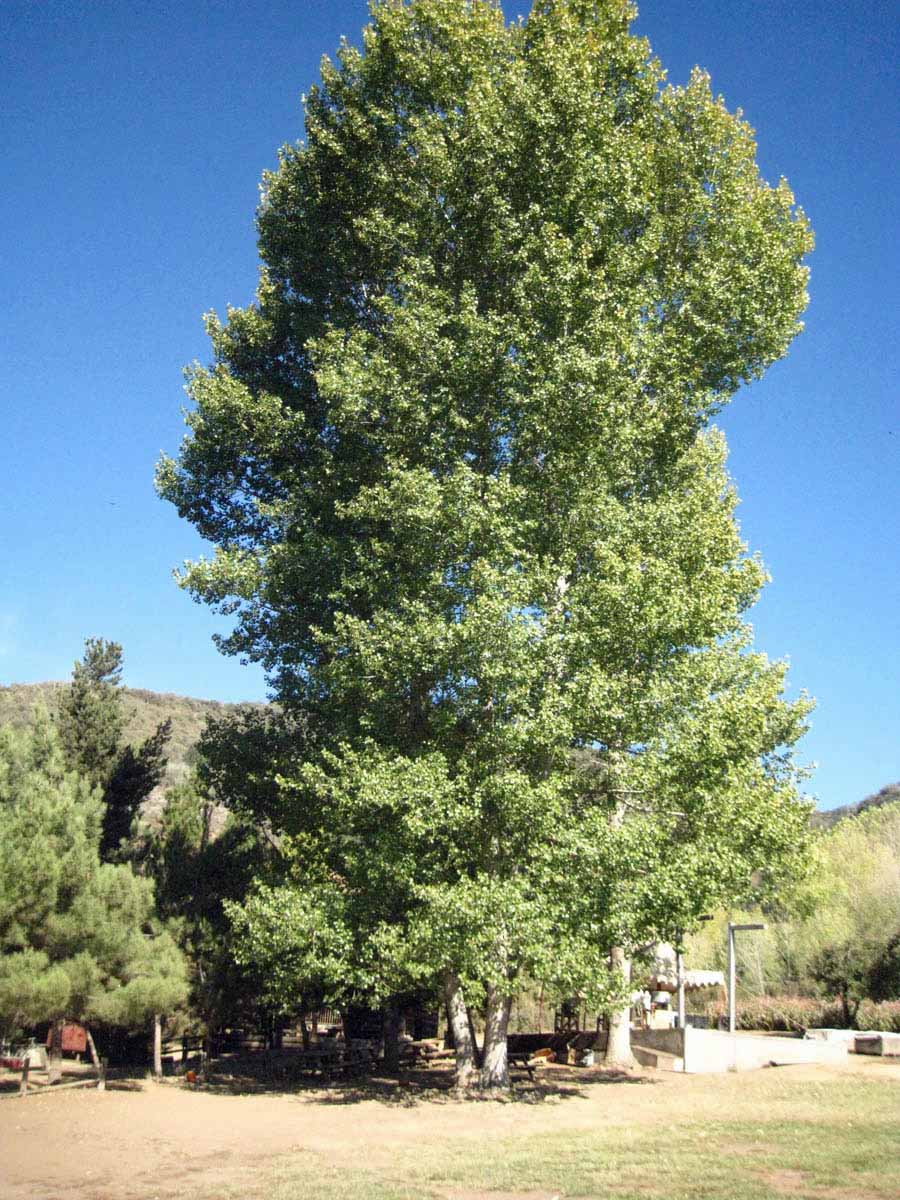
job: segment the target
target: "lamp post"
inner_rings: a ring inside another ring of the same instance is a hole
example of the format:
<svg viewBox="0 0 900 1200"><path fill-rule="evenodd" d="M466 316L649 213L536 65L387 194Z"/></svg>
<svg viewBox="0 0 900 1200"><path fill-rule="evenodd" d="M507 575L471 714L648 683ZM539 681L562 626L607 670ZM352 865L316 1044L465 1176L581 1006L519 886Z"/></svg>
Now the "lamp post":
<svg viewBox="0 0 900 1200"><path fill-rule="evenodd" d="M735 950L735 932L740 931L757 931L766 929L765 923L756 923L738 924L729 922L728 927L728 986L729 1032L733 1034L736 1030L736 973Z"/></svg>

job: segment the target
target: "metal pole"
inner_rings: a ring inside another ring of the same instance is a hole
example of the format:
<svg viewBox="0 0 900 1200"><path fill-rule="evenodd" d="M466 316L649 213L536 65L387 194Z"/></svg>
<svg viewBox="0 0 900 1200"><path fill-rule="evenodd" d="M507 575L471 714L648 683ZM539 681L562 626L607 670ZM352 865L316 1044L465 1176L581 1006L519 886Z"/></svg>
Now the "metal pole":
<svg viewBox="0 0 900 1200"><path fill-rule="evenodd" d="M728 1027L730 1033L734 1033L736 1026L736 983L735 960L734 925L729 922L728 927Z"/></svg>
<svg viewBox="0 0 900 1200"><path fill-rule="evenodd" d="M682 931L679 931L676 949L676 971L677 993L677 1017L678 1029L684 1030L686 1018L685 1011L685 983L683 961Z"/></svg>

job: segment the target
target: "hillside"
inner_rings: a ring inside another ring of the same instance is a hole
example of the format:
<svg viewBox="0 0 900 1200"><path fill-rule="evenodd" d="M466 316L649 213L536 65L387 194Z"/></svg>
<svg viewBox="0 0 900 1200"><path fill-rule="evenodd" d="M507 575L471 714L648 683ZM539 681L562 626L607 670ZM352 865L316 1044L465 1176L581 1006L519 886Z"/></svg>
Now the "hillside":
<svg viewBox="0 0 900 1200"><path fill-rule="evenodd" d="M140 689L122 688L126 719L124 738L135 747L152 734L160 723L170 717L172 721L172 733L168 749L167 785L178 782L186 776L190 769L194 747L205 725L207 716L220 716L241 706ZM0 687L0 725L21 725L27 722L35 705L42 701L54 714L61 691L69 685L60 681L34 684L15 684Z"/></svg>
<svg viewBox="0 0 900 1200"><path fill-rule="evenodd" d="M900 802L900 782L889 784L855 804L845 805L829 810L814 813L812 820L815 828L829 829L845 818L858 815L870 808L876 808L888 804Z"/></svg>
<svg viewBox="0 0 900 1200"><path fill-rule="evenodd" d="M170 716L173 724L166 784L180 782L190 770L194 748L209 716L219 716L243 706L139 689L123 688L123 697L127 720L125 730L125 740L135 746L152 734L160 722ZM28 721L34 705L41 701L54 713L60 692L68 685L62 682L46 682L35 684L15 684L0 687L0 724L20 725ZM888 785L857 803L813 813L812 823L815 828L828 829L844 818L858 814L869 808L900 801L900 782Z"/></svg>

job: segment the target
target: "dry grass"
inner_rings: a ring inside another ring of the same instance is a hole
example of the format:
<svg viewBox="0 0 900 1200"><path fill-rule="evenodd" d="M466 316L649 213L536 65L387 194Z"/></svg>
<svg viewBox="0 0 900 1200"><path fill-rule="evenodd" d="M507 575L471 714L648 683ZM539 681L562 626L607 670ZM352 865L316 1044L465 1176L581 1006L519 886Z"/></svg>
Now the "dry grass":
<svg viewBox="0 0 900 1200"><path fill-rule="evenodd" d="M187 775L193 756L193 749L205 725L207 716L221 716L239 706L224 703L138 689L124 688L123 693L123 706L125 718L124 741L136 747L153 733L159 724L168 718L172 719L172 734L167 750L169 764L167 783L178 782ZM61 694L67 684L63 682L47 682L35 684L15 684L0 687L0 725L22 726L30 721L34 705L40 702L52 713L56 712Z"/></svg>
<svg viewBox="0 0 900 1200"><path fill-rule="evenodd" d="M5 1176L4 1200L66 1195L69 1200L145 1200L189 1196L194 1200L542 1200L588 1197L615 1200L768 1200L784 1196L808 1200L889 1200L900 1196L900 1064L856 1059L849 1068L797 1067L706 1077L647 1072L626 1081L591 1071L549 1068L540 1090L522 1088L509 1103L456 1099L425 1072L400 1087L386 1080L281 1094L241 1092L240 1086L190 1090L173 1083L130 1092L84 1093L0 1101L0 1158Z"/></svg>

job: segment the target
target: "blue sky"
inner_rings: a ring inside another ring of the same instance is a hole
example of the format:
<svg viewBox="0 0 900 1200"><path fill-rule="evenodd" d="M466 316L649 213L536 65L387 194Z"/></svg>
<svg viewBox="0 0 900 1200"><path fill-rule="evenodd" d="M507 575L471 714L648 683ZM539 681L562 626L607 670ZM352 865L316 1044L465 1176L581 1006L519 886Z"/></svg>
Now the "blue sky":
<svg viewBox="0 0 900 1200"><path fill-rule="evenodd" d="M0 206L0 245L6 294L0 324L2 506L0 510L0 684L66 677L88 634L122 641L129 685L226 700L261 698L266 690L259 670L219 656L210 639L224 624L175 588L170 570L201 549L197 536L152 491L153 466L161 450L175 451L181 436L181 368L209 356L200 314L251 299L256 279L254 214L261 171L275 165L278 146L303 136L299 99L342 34L357 40L367 10L359 0L146 3L3 0L0 10L0 129L5 167ZM758 133L761 171L771 181L786 174L817 232L807 330L762 382L740 393L720 422L728 435L744 536L765 558L774 579L753 614L758 645L774 657L790 657L792 688L805 688L819 700L803 755L819 764L809 788L824 807L853 801L900 777L900 688L898 678L900 419L897 378L898 8L890 0L826 1L644 0L637 23L676 84L701 64L731 108L741 107ZM522 1L505 5L508 17L527 10Z"/></svg>

